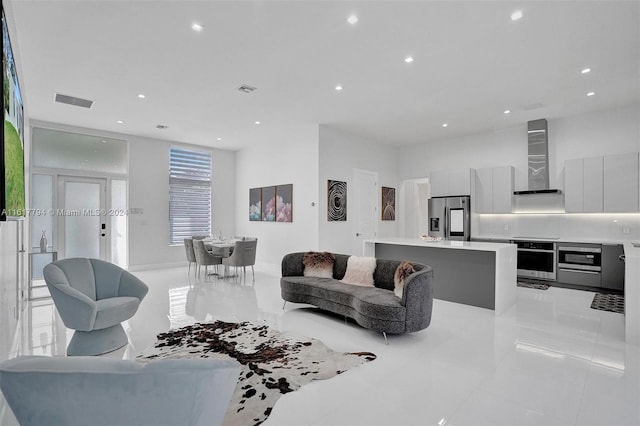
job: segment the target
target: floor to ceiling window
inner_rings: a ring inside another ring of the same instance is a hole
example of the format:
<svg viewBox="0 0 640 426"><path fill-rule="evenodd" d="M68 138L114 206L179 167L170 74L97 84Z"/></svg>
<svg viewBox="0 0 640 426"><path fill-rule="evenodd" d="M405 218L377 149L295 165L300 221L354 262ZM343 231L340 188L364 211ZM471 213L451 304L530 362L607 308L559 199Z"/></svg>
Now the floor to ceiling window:
<svg viewBox="0 0 640 426"><path fill-rule="evenodd" d="M170 154L170 230L170 244L182 244L184 239L196 235L210 235L212 227L211 220L212 207L211 202L211 177L212 173L211 158L211 153L175 147L170 147Z"/></svg>

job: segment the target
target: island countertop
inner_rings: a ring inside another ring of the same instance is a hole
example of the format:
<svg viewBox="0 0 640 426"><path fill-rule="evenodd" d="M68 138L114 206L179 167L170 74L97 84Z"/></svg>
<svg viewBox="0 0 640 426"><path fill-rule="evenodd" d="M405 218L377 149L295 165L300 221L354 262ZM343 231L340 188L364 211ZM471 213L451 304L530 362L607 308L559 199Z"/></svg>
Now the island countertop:
<svg viewBox="0 0 640 426"><path fill-rule="evenodd" d="M514 244L485 242L465 241L442 240L440 241L427 241L417 238L398 238L382 238L365 240L363 243L365 248L371 244L389 244L409 246L428 247L435 248L456 249L467 250L490 251L495 252L504 249L508 249L514 247Z"/></svg>

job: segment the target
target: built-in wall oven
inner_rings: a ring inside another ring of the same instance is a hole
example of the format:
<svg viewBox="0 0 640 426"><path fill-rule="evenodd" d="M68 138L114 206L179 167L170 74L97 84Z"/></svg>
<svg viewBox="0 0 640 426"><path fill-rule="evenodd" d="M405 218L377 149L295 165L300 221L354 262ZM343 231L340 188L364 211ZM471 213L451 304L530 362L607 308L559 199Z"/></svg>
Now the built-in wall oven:
<svg viewBox="0 0 640 426"><path fill-rule="evenodd" d="M561 243L558 247L558 281L566 283L590 286L601 286L602 259L602 246L598 244L566 243Z"/></svg>
<svg viewBox="0 0 640 426"><path fill-rule="evenodd" d="M556 280L556 243L544 241L521 241L517 240L512 242L517 244L517 275L520 277L525 277L546 280Z"/></svg>

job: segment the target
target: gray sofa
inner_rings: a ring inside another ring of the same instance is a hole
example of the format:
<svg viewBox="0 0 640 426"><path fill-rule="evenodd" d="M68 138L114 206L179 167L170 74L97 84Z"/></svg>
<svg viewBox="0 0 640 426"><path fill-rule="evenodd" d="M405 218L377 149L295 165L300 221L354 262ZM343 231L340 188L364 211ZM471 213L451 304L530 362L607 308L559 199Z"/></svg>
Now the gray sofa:
<svg viewBox="0 0 640 426"><path fill-rule="evenodd" d="M333 278L304 277L304 252L286 254L282 261L281 295L285 302L306 303L327 311L353 318L360 326L383 333L386 339L386 333L397 334L422 330L429 326L431 319L433 296L433 272L431 267L413 262L415 272L406 278L402 300L394 294L394 274L400 262L396 261L377 259L374 275L374 287L363 287L340 282L346 271L349 255L335 254L335 261L333 269Z"/></svg>

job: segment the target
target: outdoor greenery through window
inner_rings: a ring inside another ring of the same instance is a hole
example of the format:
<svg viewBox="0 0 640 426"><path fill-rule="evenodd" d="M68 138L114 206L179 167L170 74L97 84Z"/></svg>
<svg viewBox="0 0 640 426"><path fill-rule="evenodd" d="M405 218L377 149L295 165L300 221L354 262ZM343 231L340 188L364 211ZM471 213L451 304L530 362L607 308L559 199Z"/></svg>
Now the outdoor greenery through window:
<svg viewBox="0 0 640 426"><path fill-rule="evenodd" d="M211 235L211 170L211 153L171 147L170 152L170 244L183 244L183 239L196 235Z"/></svg>

